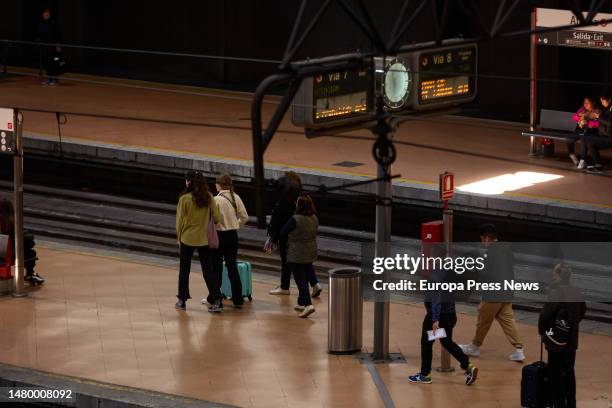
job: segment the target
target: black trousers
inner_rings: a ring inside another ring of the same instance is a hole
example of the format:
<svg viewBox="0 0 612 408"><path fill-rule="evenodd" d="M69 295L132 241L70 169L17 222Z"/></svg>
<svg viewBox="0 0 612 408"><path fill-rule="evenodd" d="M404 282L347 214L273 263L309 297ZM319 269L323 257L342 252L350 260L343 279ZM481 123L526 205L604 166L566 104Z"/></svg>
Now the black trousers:
<svg viewBox="0 0 612 408"><path fill-rule="evenodd" d="M598 135L597 129L594 130L590 128L584 129L577 128L576 133L580 138L581 146L580 159L587 161L589 150L594 151L590 147L590 143L585 136ZM576 141L569 141L566 143L568 154L575 154L575 149ZM595 157L592 158L595 160Z"/></svg>
<svg viewBox="0 0 612 408"><path fill-rule="evenodd" d="M601 158L599 150L608 148L612 147L612 141L589 141L588 144L588 148L592 159L594 164L601 164Z"/></svg>
<svg viewBox="0 0 612 408"><path fill-rule="evenodd" d="M299 291L298 300L298 305L303 306L307 306L312 304L310 295L308 281L309 283L309 277L313 268L312 263L289 263L290 270L293 274L295 281Z"/></svg>
<svg viewBox="0 0 612 408"><path fill-rule="evenodd" d="M585 160L587 159L588 147L588 143L584 137L585 136L581 136L580 140L581 142L581 146L580 159ZM568 154L575 154L575 149L576 141L569 141L566 143L567 147Z"/></svg>
<svg viewBox="0 0 612 408"><path fill-rule="evenodd" d="M281 282L280 287L285 290L289 290L292 270L287 260L288 242L281 240L279 243L279 250L281 261ZM311 269L307 275L307 280L313 288L318 283L318 279L314 271L314 268L311 263Z"/></svg>
<svg viewBox="0 0 612 408"><path fill-rule="evenodd" d="M212 263L212 255L209 246L192 247L181 242L180 247L180 265L179 270L178 293L177 297L181 300L186 300L191 298L189 290L189 278L193 253L197 249L201 266L204 279L209 292L209 302L214 303L221 300L221 294L214 271Z"/></svg>
<svg viewBox="0 0 612 408"><path fill-rule="evenodd" d="M453 329L457 321L456 313L449 313L447 314L441 314L439 320L439 326L445 329L447 337L440 339L441 345L459 362L462 369L466 371L469 365L469 360L468 356L464 354L460 347L453 341L452 336ZM429 375L431 371L432 359L433 341L428 340L427 331L432 330L433 321L432 320L432 315L428 312L424 318L422 326L421 349L421 369L420 373L424 375Z"/></svg>
<svg viewBox="0 0 612 408"><path fill-rule="evenodd" d="M230 230L226 231L218 231L219 241L219 248L213 251L213 260L216 279L220 288L222 284L222 280L223 262L225 262L232 291L232 302L236 305L240 305L244 303L242 295L242 286L239 275L237 263L238 241L238 235L236 230Z"/></svg>
<svg viewBox="0 0 612 408"><path fill-rule="evenodd" d="M576 408L576 382L574 368L575 365L576 351L574 350L562 352L555 352L548 350L548 357L549 393L550 400L553 408Z"/></svg>

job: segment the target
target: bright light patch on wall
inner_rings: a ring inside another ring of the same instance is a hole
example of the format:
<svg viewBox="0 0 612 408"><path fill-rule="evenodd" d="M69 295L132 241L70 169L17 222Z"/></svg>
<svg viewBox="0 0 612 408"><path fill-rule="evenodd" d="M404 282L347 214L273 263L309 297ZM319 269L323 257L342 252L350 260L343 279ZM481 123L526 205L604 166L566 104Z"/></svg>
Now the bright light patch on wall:
<svg viewBox="0 0 612 408"><path fill-rule="evenodd" d="M460 186L456 189L460 190L458 191L489 195L502 194L509 191L514 191L541 183L552 181L564 177L560 175L535 172L518 172L514 173L509 173Z"/></svg>

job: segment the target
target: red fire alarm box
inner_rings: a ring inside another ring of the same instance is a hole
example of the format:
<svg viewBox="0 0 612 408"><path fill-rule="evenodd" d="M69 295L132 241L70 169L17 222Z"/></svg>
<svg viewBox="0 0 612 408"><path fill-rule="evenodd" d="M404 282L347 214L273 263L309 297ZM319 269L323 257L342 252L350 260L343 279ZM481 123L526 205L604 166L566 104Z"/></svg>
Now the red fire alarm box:
<svg viewBox="0 0 612 408"><path fill-rule="evenodd" d="M424 246L427 243L439 243L443 242L443 220L436 220L422 224L421 233L421 239Z"/></svg>
<svg viewBox="0 0 612 408"><path fill-rule="evenodd" d="M426 257L433 256L434 248L441 245L443 241L443 220L436 220L426 223L422 223L421 231L422 249L422 254ZM427 276L430 271L425 268L421 272L422 276Z"/></svg>

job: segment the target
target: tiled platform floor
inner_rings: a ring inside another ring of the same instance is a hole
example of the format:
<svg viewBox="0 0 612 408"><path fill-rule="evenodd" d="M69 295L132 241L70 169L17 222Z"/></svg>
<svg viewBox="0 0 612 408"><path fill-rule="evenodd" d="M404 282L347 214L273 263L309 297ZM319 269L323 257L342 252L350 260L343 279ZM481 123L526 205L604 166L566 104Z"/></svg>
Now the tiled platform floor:
<svg viewBox="0 0 612 408"><path fill-rule="evenodd" d="M241 310L227 310L219 315L210 315L198 301L206 293L198 268L191 281L193 299L185 313L173 308L177 272L166 265L156 265L88 253L41 247L39 271L49 282L23 299L0 297L0 362L96 380L249 407L379 407L383 403L366 367L350 356L331 356L326 353L327 331L326 293L316 302L317 312L309 320L298 319L292 309L296 297L274 297L266 294L271 287L270 279L257 280L254 285L254 302ZM405 378L418 369L420 325L424 310L417 306L393 304L391 320L391 350L403 352L408 363L377 367L397 407L518 407L521 365L505 360L511 349L497 325L493 327L482 350L483 356L475 361L482 370L476 386L465 387L461 373L434 374L434 385L412 385ZM612 404L612 337L583 333L577 363L579 407L611 408ZM539 352L535 326L520 324L519 329L526 344L528 361L536 360ZM460 340L469 340L475 322L474 316L462 313L456 337ZM370 345L372 328L372 304L366 304L364 341Z"/></svg>

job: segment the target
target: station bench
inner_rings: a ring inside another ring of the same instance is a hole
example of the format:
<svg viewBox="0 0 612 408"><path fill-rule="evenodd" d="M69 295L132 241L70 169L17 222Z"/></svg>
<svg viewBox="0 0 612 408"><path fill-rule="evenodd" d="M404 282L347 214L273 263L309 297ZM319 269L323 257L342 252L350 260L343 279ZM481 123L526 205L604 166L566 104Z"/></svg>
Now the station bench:
<svg viewBox="0 0 612 408"><path fill-rule="evenodd" d="M540 121L538 125L538 129L533 131L526 131L522 132L522 136L540 138L546 138L555 140L572 141L577 141L584 137L579 135L575 132L576 124L572 118L574 113L570 112L542 109L540 112ZM610 141L611 137L596 135L583 136L590 140L595 140Z"/></svg>

